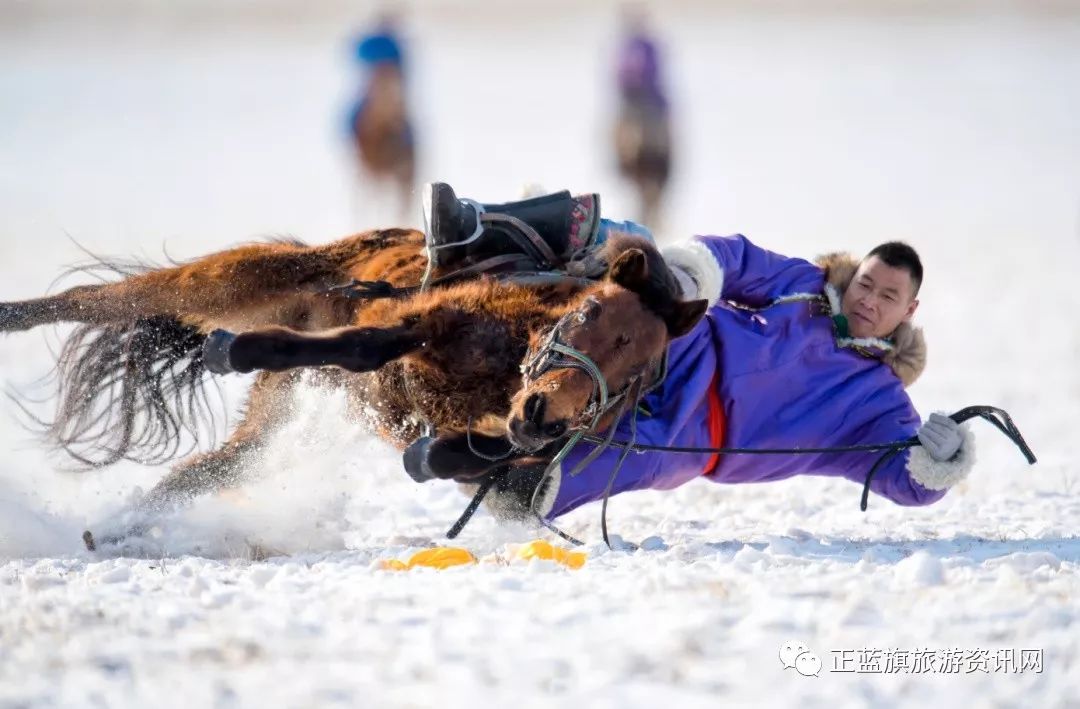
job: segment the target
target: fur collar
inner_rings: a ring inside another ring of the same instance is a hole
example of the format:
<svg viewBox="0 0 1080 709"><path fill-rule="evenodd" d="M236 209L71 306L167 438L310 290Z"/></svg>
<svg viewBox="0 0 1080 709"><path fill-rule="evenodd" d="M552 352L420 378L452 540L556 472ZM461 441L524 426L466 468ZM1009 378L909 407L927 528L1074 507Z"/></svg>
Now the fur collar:
<svg viewBox="0 0 1080 709"><path fill-rule="evenodd" d="M914 383L922 373L926 366L927 350L923 330L908 323L902 323L891 336L888 348L881 357L882 361L890 366L906 387ZM817 257L814 262L825 272L826 291L834 290L838 299L842 299L844 293L854 276L859 262L854 256L848 253L834 252Z"/></svg>

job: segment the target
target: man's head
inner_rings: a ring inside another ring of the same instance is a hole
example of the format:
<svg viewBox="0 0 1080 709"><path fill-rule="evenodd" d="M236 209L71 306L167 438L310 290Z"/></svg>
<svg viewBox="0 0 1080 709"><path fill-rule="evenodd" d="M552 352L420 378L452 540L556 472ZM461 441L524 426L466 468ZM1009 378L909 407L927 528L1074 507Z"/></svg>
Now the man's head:
<svg viewBox="0 0 1080 709"><path fill-rule="evenodd" d="M848 320L850 336L857 338L882 338L890 336L901 323L911 319L918 305L917 295L922 282L923 272L921 261L913 248L903 242L888 242L875 247L861 262L852 280L844 294L841 310Z"/></svg>

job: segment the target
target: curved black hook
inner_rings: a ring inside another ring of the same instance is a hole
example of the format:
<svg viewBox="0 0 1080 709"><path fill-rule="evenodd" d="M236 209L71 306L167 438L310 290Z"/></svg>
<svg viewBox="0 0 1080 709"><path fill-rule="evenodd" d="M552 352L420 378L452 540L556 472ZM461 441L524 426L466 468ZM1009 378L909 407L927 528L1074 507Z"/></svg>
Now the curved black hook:
<svg viewBox="0 0 1080 709"><path fill-rule="evenodd" d="M977 417L990 422L1012 441L1020 450L1030 465L1038 461L1009 414L1002 409L986 405L976 405L963 408L949 417L957 423L961 423ZM867 508L871 482L875 474L886 462L906 448L921 445L915 436L897 443L895 447L885 452L872 466L865 479L859 508L865 512Z"/></svg>

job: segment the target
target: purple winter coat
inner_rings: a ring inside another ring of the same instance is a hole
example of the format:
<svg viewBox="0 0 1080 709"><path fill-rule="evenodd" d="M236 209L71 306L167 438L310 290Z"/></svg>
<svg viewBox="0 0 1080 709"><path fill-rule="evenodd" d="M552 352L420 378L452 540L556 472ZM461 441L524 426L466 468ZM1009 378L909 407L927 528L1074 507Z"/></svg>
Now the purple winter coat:
<svg viewBox="0 0 1080 709"><path fill-rule="evenodd" d="M831 317L816 304L805 300L772 305L757 313L732 308L726 300L761 308L783 296L823 293L826 283L823 269L803 259L785 257L756 246L738 234L732 237L697 236L723 272L721 296L694 330L670 344L668 379L645 399L652 417L638 417L638 442L691 447L712 447L709 407L710 389L716 387L725 421L722 446L756 448L822 447L891 442L913 436L921 422L899 378L886 363L838 343ZM881 451L801 455L723 455L706 478L720 483L771 482L802 474L840 476L862 484ZM612 492L641 489L672 489L707 472L710 456L651 452L629 454L617 478ZM562 464L549 519L601 497L620 451L607 450L576 476L567 475L593 446L580 444ZM910 451L904 451L877 471L870 490L902 505L928 505L942 498L946 491L929 490L910 478L907 466ZM616 438L629 439L629 422L622 422Z"/></svg>

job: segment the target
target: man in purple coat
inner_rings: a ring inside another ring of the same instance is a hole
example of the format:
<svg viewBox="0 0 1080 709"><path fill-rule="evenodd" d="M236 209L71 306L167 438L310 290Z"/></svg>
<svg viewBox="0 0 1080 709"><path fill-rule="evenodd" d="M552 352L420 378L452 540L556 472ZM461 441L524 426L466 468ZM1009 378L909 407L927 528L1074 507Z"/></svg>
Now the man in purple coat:
<svg viewBox="0 0 1080 709"><path fill-rule="evenodd" d="M665 260L680 281L684 299L709 299L708 314L690 333L670 343L668 378L644 400L651 415L638 420L637 440L641 443L682 447L811 448L894 442L917 435L921 445L894 456L873 476L870 490L901 505L926 505L935 502L967 475L975 459L971 434L946 416L935 413L922 423L905 390L924 371L926 352L922 331L911 324L924 271L913 248L898 241L880 245L860 260L839 252L811 261L778 255L737 236L700 236L662 250ZM492 252L517 248L504 231L479 226L477 212L497 208L540 226L536 231L562 256L592 248L611 230L636 227L597 219L598 196L570 197L568 193L491 207L457 199L448 185L435 184L424 200L432 251L470 239L468 249ZM700 476L719 483L768 482L805 474L842 477L861 484L881 452L859 452L798 455L690 455L668 452L630 454L614 482L613 493L641 489L671 489ZM620 450L608 449L576 475L567 475L592 448L581 444L549 475L504 483L487 502L499 517L522 517L529 506L550 519L602 497ZM627 440L630 426L624 421L616 437Z"/></svg>

